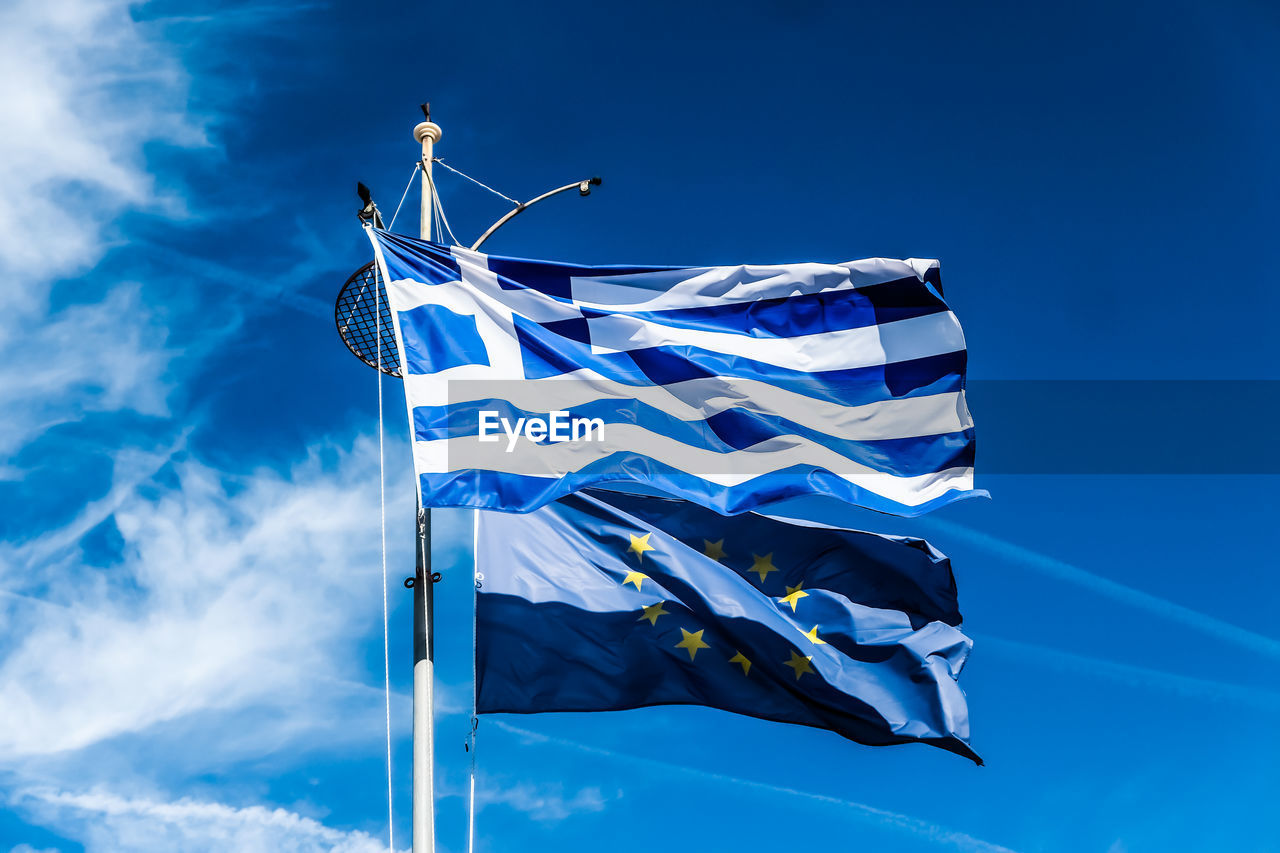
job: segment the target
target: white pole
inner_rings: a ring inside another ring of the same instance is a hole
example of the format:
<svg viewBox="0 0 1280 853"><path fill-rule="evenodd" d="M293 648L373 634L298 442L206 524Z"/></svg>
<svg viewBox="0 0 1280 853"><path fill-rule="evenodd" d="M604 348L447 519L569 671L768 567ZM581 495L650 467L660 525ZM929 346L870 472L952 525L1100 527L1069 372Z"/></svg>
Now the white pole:
<svg viewBox="0 0 1280 853"><path fill-rule="evenodd" d="M414 622L413 751L412 853L435 853L434 837L433 740L433 586L431 562L431 530L429 509L419 508L418 539L418 556L414 588L415 617ZM442 136L442 128L428 120L415 125L414 138L421 144L423 173L420 214L420 237L432 239L432 168L433 146Z"/></svg>

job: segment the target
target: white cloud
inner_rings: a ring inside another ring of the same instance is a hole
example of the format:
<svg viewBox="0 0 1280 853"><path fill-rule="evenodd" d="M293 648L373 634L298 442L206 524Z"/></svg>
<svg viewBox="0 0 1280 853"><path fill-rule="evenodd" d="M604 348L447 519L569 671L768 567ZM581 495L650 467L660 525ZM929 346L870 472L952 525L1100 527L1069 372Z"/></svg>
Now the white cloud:
<svg viewBox="0 0 1280 853"><path fill-rule="evenodd" d="M7 415L0 423L0 457L8 456L55 425L83 418L93 413L131 410L144 415L164 416L169 412L166 401L170 388L166 373L172 354L165 346L166 334L142 300L139 286L126 284L115 287L100 302L72 306L49 315L10 315L6 323L12 325L0 340L0 358L6 367L0 375L0 407Z"/></svg>
<svg viewBox="0 0 1280 853"><path fill-rule="evenodd" d="M17 0L0 6L0 154L0 275L7 284L0 291L0 394L0 457L8 457L53 426L94 412L126 410L164 416L169 386L166 370L171 358L162 327L142 299L137 285L125 283L109 291L85 281L69 282L58 301L69 306L56 311L50 302L53 282L94 267L112 243L123 239L116 223L120 214L134 208L179 212L182 204L147 168L146 151L151 144L207 145L202 125L187 111L188 79L172 47L132 15L133 4L124 0Z"/></svg>
<svg viewBox="0 0 1280 853"><path fill-rule="evenodd" d="M125 853L225 851L248 853L376 853L387 850L384 842L364 832L332 829L313 819L280 808L270 809L259 806L238 807L186 798L171 802L146 798L126 798L101 789L82 794L46 789L31 789L15 797L16 804L41 816L46 822L57 822L63 833L83 841L88 851L119 851Z"/></svg>
<svg viewBox="0 0 1280 853"><path fill-rule="evenodd" d="M187 78L180 61L166 45L132 17L133 3L122 0L13 0L0 7L0 101L6 132L0 145L0 186L0 269L11 282L16 271L46 279L73 273L95 263L104 250L113 218L125 209L166 203L145 165L145 146L159 141L193 146L205 143L202 129L187 113ZM27 287L5 288L6 300L38 304L42 294Z"/></svg>
<svg viewBox="0 0 1280 853"><path fill-rule="evenodd" d="M11 595L0 600L8 628L0 656L0 760L72 750L197 712L263 706L298 709L337 678L351 677L360 638L375 631L379 615L376 445L361 439L350 452L333 448L317 452L285 474L264 470L245 478L230 478L192 460L169 463L177 486L162 490L113 491L111 515L123 541L122 562L106 572L84 565L77 544L55 531L3 552L6 562L24 570L8 574L9 592L41 599L41 607ZM311 711L320 717L335 710L322 704ZM135 476L132 467L120 466L117 477Z"/></svg>
<svg viewBox="0 0 1280 853"><path fill-rule="evenodd" d="M523 813L534 820L545 823L557 823L576 814L601 812L613 797L606 797L598 787L585 787L567 796L564 786L560 784L536 784L524 782L509 784L497 783L483 779L477 788L477 807L482 808L495 805L502 805Z"/></svg>
<svg viewBox="0 0 1280 853"><path fill-rule="evenodd" d="M0 764L7 786L24 790L12 805L94 850L382 850L384 843L362 832L335 830L291 811L155 796L121 796L253 757L257 762L289 745L306 744L280 760L292 763L359 739L362 752L382 747L382 688L366 686L363 657L379 615L376 449L367 439L347 448L321 447L289 471L228 475L186 456L185 435L169 429L169 447L130 447L131 436L111 434L112 488L64 525L0 545ZM135 210L185 217L180 180L154 172L147 158L157 145L206 147L205 120L189 111L189 80L179 48L162 28L136 20L131 0L15 0L0 9L0 274L16 285L0 289L0 458L11 458L56 425L121 411L165 418L181 367L167 330L169 309L149 304L142 285L87 273L127 237L122 214ZM122 549L114 565L96 568L82 551L84 536L100 524L115 526ZM0 480L26 475L12 462L0 468ZM395 711L406 712L406 697L396 696ZM113 789L89 788L111 778ZM412 559L401 546L393 560Z"/></svg>

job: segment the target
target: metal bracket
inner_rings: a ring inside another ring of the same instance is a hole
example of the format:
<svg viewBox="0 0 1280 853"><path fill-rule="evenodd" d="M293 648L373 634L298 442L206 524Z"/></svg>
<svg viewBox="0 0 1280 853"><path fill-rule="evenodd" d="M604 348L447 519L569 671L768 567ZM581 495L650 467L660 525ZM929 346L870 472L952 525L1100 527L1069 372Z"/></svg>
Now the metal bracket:
<svg viewBox="0 0 1280 853"><path fill-rule="evenodd" d="M470 248L476 250L497 230L508 221L534 204L550 197L569 190L578 189L580 197L589 195L592 186L599 186L603 183L601 177L592 177L590 178L565 185L547 192L527 202L518 203L514 208L492 224Z"/></svg>
<svg viewBox="0 0 1280 853"><path fill-rule="evenodd" d="M373 200L369 188L361 182L357 182L357 191L363 205L357 214L361 222L379 229L384 228L384 224L379 210Z"/></svg>

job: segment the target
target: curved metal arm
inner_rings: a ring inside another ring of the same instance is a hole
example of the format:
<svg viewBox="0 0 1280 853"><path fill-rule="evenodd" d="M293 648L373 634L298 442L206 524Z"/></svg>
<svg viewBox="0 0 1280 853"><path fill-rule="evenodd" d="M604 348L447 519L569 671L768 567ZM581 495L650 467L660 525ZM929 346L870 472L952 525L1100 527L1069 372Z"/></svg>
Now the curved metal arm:
<svg viewBox="0 0 1280 853"><path fill-rule="evenodd" d="M602 179L597 176L592 178L568 184L540 195L527 202L520 203L514 208L491 225L470 248L475 251L499 228L518 214L534 204L555 195L572 189L577 188L581 196L589 195L592 186L598 186L602 184Z"/></svg>

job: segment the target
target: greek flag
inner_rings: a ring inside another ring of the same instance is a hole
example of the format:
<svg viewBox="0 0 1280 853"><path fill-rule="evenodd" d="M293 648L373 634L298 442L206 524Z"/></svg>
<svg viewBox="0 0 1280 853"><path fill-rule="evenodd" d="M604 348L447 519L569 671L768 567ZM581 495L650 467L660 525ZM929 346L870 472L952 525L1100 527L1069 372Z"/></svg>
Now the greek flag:
<svg viewBox="0 0 1280 853"><path fill-rule="evenodd" d="M389 301L402 370L421 504L528 512L584 487L619 484L690 500L727 515L762 508L788 498L818 494L884 512L912 516L981 492L973 489L974 434L964 394L966 351L961 326L942 298L937 261L870 259L837 264L701 267L590 267L499 257L369 229Z"/></svg>

